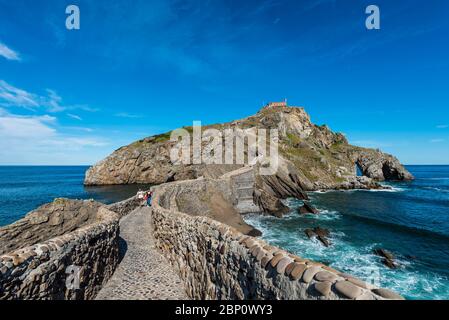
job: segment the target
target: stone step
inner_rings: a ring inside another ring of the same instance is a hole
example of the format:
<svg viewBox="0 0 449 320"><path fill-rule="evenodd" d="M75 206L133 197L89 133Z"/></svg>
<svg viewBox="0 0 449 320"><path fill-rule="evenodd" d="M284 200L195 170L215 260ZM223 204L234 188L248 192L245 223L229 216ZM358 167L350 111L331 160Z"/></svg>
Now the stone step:
<svg viewBox="0 0 449 320"><path fill-rule="evenodd" d="M233 181L235 185L236 184L253 184L256 182L253 180L246 179L244 180L235 180Z"/></svg>
<svg viewBox="0 0 449 320"><path fill-rule="evenodd" d="M236 188L243 187L252 187L254 186L254 182L238 182L234 183L234 185Z"/></svg>
<svg viewBox="0 0 449 320"><path fill-rule="evenodd" d="M252 199L253 197L253 195L254 189L250 188L251 189L238 189L237 192L237 197L239 200L243 198L248 198Z"/></svg>
<svg viewBox="0 0 449 320"><path fill-rule="evenodd" d="M238 212L242 214L249 213L255 213L260 212L260 211L259 207L255 205L253 201L248 199L248 200L243 201L239 201L235 208Z"/></svg>
<svg viewBox="0 0 449 320"><path fill-rule="evenodd" d="M246 187L241 187L235 189L237 190L254 190L254 187L252 186L244 186Z"/></svg>
<svg viewBox="0 0 449 320"><path fill-rule="evenodd" d="M248 174L243 174L236 176L233 177L233 180L240 181L245 180L249 181L247 180L254 180L255 178L253 174L251 172L250 174L246 173Z"/></svg>
<svg viewBox="0 0 449 320"><path fill-rule="evenodd" d="M249 189L254 190L254 187L252 186L244 186L236 188L233 190L245 190Z"/></svg>
<svg viewBox="0 0 449 320"><path fill-rule="evenodd" d="M254 184L254 179L234 179L233 182L234 180L234 184L249 183Z"/></svg>
<svg viewBox="0 0 449 320"><path fill-rule="evenodd" d="M254 182L243 182L241 183L234 183L234 188L238 189L241 188L250 188L248 187L254 188Z"/></svg>
<svg viewBox="0 0 449 320"><path fill-rule="evenodd" d="M235 188L235 190L252 190L256 189L252 186L242 186L244 187Z"/></svg>

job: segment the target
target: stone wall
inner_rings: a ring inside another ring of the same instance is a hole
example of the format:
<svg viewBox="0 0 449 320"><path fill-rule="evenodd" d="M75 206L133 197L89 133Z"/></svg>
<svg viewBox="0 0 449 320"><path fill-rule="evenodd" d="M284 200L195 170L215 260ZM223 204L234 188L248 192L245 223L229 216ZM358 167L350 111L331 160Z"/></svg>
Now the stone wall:
<svg viewBox="0 0 449 320"><path fill-rule="evenodd" d="M144 204L143 200L137 198L137 196L134 196L130 198L119 202L108 205L108 209L118 214L120 218L121 218L127 215L132 211Z"/></svg>
<svg viewBox="0 0 449 320"><path fill-rule="evenodd" d="M90 200L73 200L58 198L51 203L45 204L27 214L24 218L6 226L0 228L0 255L24 247L70 232L80 227L91 223L95 221L98 209L103 204Z"/></svg>
<svg viewBox="0 0 449 320"><path fill-rule="evenodd" d="M388 290L376 288L354 277L340 272L322 264L298 257L281 249L271 246L259 239L242 234L233 228L204 216L190 215L165 207L169 202L166 193L170 194L177 183L171 183L156 188L156 192L152 202L154 235L159 248L178 271L185 284L188 295L194 299L401 299L403 298Z"/></svg>
<svg viewBox="0 0 449 320"><path fill-rule="evenodd" d="M254 235L254 232L259 232L254 228L246 223L236 208L237 200L233 193L232 180L228 177L219 179L199 178L193 181L181 181L173 183L167 183L172 187L164 189L166 190L159 200L162 206L170 210L179 211L183 212L191 216L205 216L234 227L242 233ZM160 188L154 186L153 190Z"/></svg>
<svg viewBox="0 0 449 320"><path fill-rule="evenodd" d="M92 299L100 288L112 275L118 262L119 216L105 207L99 207L91 223L83 225L72 231L32 245L16 249L0 256L0 300L11 299ZM74 278L69 273L70 267L79 268L79 274L75 270ZM71 288L72 284L76 286L79 279L79 289Z"/></svg>

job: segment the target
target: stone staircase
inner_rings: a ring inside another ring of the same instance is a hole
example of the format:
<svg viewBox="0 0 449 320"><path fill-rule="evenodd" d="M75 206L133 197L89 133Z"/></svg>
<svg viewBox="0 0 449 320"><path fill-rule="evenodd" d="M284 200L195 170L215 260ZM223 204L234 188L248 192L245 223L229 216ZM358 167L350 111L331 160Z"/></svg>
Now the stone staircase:
<svg viewBox="0 0 449 320"><path fill-rule="evenodd" d="M235 208L240 214L260 212L259 207L254 204L253 197L254 190L255 180L254 172L252 168L242 168L233 172L231 178L233 189L234 195L237 201Z"/></svg>

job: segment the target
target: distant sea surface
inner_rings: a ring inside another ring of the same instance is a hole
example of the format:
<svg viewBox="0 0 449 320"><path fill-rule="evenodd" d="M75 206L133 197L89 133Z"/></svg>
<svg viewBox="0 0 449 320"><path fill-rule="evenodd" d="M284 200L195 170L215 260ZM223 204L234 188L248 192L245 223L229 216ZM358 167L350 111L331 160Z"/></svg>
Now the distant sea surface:
<svg viewBox="0 0 449 320"><path fill-rule="evenodd" d="M282 219L258 215L246 215L245 220L262 231L263 237L267 242L284 248L300 256L325 263L339 270L355 275L362 279L393 290L410 299L449 299L449 166L407 166L417 180L409 182L388 183L393 189L389 191L330 191L322 193L316 192L310 193L311 203L320 210L322 214L301 216L295 212L303 201L293 200L288 201L292 211ZM0 166L0 226L11 223L23 217L28 212L58 197L85 199L92 198L104 203L111 203L125 199L135 194L139 188L145 188L149 186L128 186L84 187L83 183L86 166L42 166L30 167ZM329 229L331 246L326 248L316 241L307 239L304 229L318 226ZM388 269L381 263L381 259L371 252L376 248L383 248L393 252L400 267L394 270Z"/></svg>
<svg viewBox="0 0 449 320"><path fill-rule="evenodd" d="M0 226L9 224L25 216L25 214L41 205L52 201L56 198L63 197L79 199L94 199L106 204L123 200L135 195L139 188L147 187L138 185L123 186L83 187L84 175L89 166L0 166Z"/></svg>
<svg viewBox="0 0 449 320"><path fill-rule="evenodd" d="M300 256L325 263L341 271L352 274L371 283L394 290L409 299L449 299L449 166L407 166L408 170L415 176L416 180L409 182L388 183L393 189L389 191L330 191L322 193L316 192L310 193L311 203L320 210L322 214L300 216L296 211L303 201L290 200L289 205L293 209L290 214L281 219L267 216L254 215L246 216L245 220L263 232L263 237L267 242L286 249ZM330 240L332 245L327 248L317 241L308 239L303 230L318 226L329 229L331 233ZM389 269L381 263L381 258L373 254L374 248L385 248L395 255L399 268L394 270Z"/></svg>

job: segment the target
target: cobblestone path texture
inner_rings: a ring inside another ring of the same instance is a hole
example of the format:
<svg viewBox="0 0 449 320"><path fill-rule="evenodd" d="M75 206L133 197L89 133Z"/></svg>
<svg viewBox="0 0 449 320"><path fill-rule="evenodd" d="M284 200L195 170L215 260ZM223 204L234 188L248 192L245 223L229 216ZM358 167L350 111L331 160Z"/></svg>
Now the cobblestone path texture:
<svg viewBox="0 0 449 320"><path fill-rule="evenodd" d="M147 207L137 209L122 219L120 223L120 249L121 261L112 277L96 296L96 300L173 300L188 299L182 281L170 264L157 250L155 246L155 241L152 235L151 220L151 209Z"/></svg>

